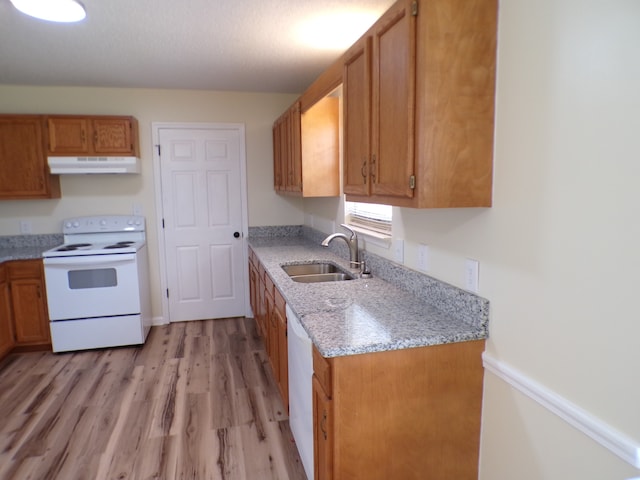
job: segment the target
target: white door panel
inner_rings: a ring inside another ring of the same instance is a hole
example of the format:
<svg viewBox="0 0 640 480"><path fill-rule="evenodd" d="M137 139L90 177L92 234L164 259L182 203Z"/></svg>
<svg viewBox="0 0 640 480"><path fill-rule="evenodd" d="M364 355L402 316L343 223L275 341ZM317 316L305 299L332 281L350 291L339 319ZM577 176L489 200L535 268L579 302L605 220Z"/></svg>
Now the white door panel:
<svg viewBox="0 0 640 480"><path fill-rule="evenodd" d="M239 129L229 128L161 128L159 132L162 193L164 220L164 237L170 321L177 321L238 316L244 315L245 301L243 220L243 208L241 166L244 138Z"/></svg>

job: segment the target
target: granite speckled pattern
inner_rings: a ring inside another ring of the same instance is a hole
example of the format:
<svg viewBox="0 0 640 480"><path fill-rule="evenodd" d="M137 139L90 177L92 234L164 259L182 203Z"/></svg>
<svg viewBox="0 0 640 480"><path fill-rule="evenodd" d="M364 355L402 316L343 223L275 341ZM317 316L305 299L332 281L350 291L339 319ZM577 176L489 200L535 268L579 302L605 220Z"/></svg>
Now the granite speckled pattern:
<svg viewBox="0 0 640 480"><path fill-rule="evenodd" d="M12 260L21 260L42 258L43 252L63 243L63 234L40 234L38 235L28 235L0 236L0 263Z"/></svg>
<svg viewBox="0 0 640 480"><path fill-rule="evenodd" d="M293 282L281 267L283 264L329 262L349 272L346 251L320 247L319 242L325 235L304 226L302 236L290 235L266 235L248 238L250 245L285 298L286 302L297 315L321 354L326 357L331 357L482 339L487 338L488 312L488 300L400 266L389 265L370 254L365 254L374 275L369 279L356 279L347 281L306 284ZM390 267L397 283L386 280L381 273ZM425 290L416 291L425 285L431 285ZM412 278L412 274L426 279Z"/></svg>

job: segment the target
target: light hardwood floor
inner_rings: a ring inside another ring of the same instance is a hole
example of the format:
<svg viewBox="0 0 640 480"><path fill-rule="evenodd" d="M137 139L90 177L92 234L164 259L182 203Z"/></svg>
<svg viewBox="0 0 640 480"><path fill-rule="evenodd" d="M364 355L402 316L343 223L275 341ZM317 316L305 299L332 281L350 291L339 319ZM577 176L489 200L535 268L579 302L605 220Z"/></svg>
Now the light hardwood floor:
<svg viewBox="0 0 640 480"><path fill-rule="evenodd" d="M10 355L0 363L0 479L36 480L153 479L297 480L306 478L289 426L287 414L280 399L262 342L256 332L253 319L240 318L179 323L153 328L144 346L58 354L43 352Z"/></svg>

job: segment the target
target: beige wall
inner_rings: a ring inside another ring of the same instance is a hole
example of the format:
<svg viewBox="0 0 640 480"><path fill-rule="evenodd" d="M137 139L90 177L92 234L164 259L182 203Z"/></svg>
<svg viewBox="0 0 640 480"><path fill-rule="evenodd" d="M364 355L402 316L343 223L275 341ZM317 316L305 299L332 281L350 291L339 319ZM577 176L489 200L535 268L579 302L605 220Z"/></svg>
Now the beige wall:
<svg viewBox="0 0 640 480"><path fill-rule="evenodd" d="M638 300L640 293L640 82L640 2L633 0L598 1L594 0L504 0L500 2L494 202L492 209L424 210L394 209L394 236L405 240L405 265L417 267L417 244L429 244L432 275L463 287L464 260L471 257L480 261L480 294L491 301L490 338L487 345L488 353L640 444L640 316ZM622 480L640 475L632 466L487 371L485 379L481 465L481 480ZM340 200L305 200L305 212L316 223L342 219ZM391 250L370 246L374 252L393 258Z"/></svg>
<svg viewBox="0 0 640 480"><path fill-rule="evenodd" d="M19 235L20 220L32 221L33 233L56 233L61 231L61 220L69 216L100 214L131 214L135 204L139 205L147 219L147 226L153 300L153 316L161 316L158 258L157 226L154 183L152 137L152 122L199 122L244 123L246 131L248 210L249 226L276 225L304 222L300 200L281 197L275 194L272 187L273 182L271 124L283 110L292 103L297 95L175 90L0 86L0 113L122 114L135 116L139 122L142 169L142 175L115 175L61 176L62 198L52 200L0 201L0 235Z"/></svg>

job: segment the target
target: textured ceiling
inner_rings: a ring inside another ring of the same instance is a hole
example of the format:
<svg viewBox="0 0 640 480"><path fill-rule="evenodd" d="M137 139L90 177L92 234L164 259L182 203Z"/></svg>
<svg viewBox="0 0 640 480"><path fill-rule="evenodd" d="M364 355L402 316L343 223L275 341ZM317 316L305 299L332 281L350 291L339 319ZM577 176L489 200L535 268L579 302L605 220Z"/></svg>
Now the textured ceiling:
<svg viewBox="0 0 640 480"><path fill-rule="evenodd" d="M34 19L15 10L9 0L0 0L0 84L204 89L293 93L302 92L344 49L322 50L305 45L298 39L298 32L304 22L331 14L362 12L377 18L392 4L391 0L83 0L88 15L84 22L73 24L57 24ZM333 22L325 28L327 39L336 36ZM357 38L367 27L355 33Z"/></svg>

